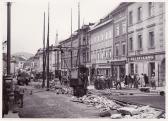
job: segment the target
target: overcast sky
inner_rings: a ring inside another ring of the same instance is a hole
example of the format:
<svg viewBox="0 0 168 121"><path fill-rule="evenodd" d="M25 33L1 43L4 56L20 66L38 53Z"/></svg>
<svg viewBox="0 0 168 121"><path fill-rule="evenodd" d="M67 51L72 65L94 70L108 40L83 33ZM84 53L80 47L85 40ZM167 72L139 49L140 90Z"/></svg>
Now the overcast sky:
<svg viewBox="0 0 168 121"><path fill-rule="evenodd" d="M43 18L44 10L46 13L46 22L47 20L48 0L39 0L41 1L33 0L35 1L29 0L23 0L21 1L15 0L11 7L11 51L12 53L21 52L29 52L35 54L37 50L43 46L42 42L43 30ZM78 24L78 2L80 2L80 20L81 26L84 22L84 24L88 24L90 22L97 22L98 20L106 15L112 10L119 4L119 2L115 0L50 0L50 44L54 44L56 36L56 31L58 31L58 39L61 40L66 39L70 34L71 28L70 30L71 24L71 9L72 7L73 29L74 32L77 28ZM0 17L2 21L1 22L0 26L2 33L2 41L5 41L7 37L6 36L6 16L7 12L6 10L7 8L5 2L1 1L0 8ZM46 33L47 31L47 21L46 23Z"/></svg>
<svg viewBox="0 0 168 121"><path fill-rule="evenodd" d="M12 53L21 52L27 52L35 54L37 50L43 46L42 42L43 40L43 18L44 10L46 13L46 22L47 20L48 1L50 2L50 45L54 44L56 36L56 31L58 31L58 38L59 40L63 40L69 37L70 36L71 26L71 9L72 7L73 25L73 31L77 30L78 26L78 2L80 2L80 20L81 26L84 22L84 24L88 24L90 22L96 22L117 7L121 1L121 0L11 0L15 2L13 4L12 2L11 11L11 51ZM5 0L0 0L0 21L0 32L2 37L2 41L5 41L7 37L6 36L6 22L7 16L6 18L7 13L6 9L7 9L6 5ZM47 32L47 21L46 23L46 34Z"/></svg>

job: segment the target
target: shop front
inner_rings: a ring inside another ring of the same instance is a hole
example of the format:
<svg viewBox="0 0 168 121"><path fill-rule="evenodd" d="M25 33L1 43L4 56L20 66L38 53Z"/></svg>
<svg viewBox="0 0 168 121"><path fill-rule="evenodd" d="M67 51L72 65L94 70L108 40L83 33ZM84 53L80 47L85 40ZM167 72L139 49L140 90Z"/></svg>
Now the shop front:
<svg viewBox="0 0 168 121"><path fill-rule="evenodd" d="M109 63L105 63L103 64L97 64L96 68L97 74L97 75L110 76L111 74L111 68Z"/></svg>
<svg viewBox="0 0 168 121"><path fill-rule="evenodd" d="M125 77L126 69L126 60L122 60L124 61L112 61L111 64L111 72L112 78L116 80L119 79L124 78Z"/></svg>
<svg viewBox="0 0 168 121"><path fill-rule="evenodd" d="M151 79L152 74L153 75L155 76L155 80L156 86L164 86L165 80L165 68L162 67L165 65L164 61L165 55L163 54L149 54L151 55L146 55L132 56L127 58L128 64L128 74L134 75L135 74L141 75L142 74L146 74L149 78L149 83Z"/></svg>

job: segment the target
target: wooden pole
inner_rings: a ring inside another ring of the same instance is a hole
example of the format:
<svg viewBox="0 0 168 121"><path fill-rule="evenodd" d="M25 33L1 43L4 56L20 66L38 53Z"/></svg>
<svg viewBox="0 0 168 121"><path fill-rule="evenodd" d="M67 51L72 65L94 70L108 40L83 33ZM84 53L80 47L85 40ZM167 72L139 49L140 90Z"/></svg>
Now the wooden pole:
<svg viewBox="0 0 168 121"><path fill-rule="evenodd" d="M10 75L10 67L11 53L11 2L7 2L7 75Z"/></svg>
<svg viewBox="0 0 168 121"><path fill-rule="evenodd" d="M45 86L45 57L46 59L45 54L45 11L44 14L44 19L43 32L43 77L42 88L46 87Z"/></svg>
<svg viewBox="0 0 168 121"><path fill-rule="evenodd" d="M48 27L47 40L47 91L49 91L49 75L50 77L49 70L49 2L48 5Z"/></svg>

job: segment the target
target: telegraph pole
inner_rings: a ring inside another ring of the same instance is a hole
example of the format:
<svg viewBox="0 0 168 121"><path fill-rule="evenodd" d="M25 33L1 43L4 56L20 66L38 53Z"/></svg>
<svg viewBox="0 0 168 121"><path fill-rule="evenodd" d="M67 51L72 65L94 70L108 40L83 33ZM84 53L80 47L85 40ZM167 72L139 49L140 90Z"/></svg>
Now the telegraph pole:
<svg viewBox="0 0 168 121"><path fill-rule="evenodd" d="M59 70L59 50L57 50L57 70ZM57 31L56 37L57 43L58 41L58 33Z"/></svg>
<svg viewBox="0 0 168 121"><path fill-rule="evenodd" d="M10 75L10 67L11 53L11 2L7 2L7 75Z"/></svg>
<svg viewBox="0 0 168 121"><path fill-rule="evenodd" d="M45 71L45 59L46 61L45 57L46 59L45 54L45 11L44 13L44 19L43 32L43 77L42 88L46 87L45 86L45 74L46 76Z"/></svg>
<svg viewBox="0 0 168 121"><path fill-rule="evenodd" d="M79 45L79 51L78 49L79 54L78 52L79 58L79 67L80 65L80 48L81 44L80 35L80 3L78 3L78 33Z"/></svg>
<svg viewBox="0 0 168 121"><path fill-rule="evenodd" d="M47 91L49 91L49 75L50 77L49 70L49 2L48 5L48 27L47 40Z"/></svg>
<svg viewBox="0 0 168 121"><path fill-rule="evenodd" d="M72 7L71 10L71 72L72 70L72 65L73 67L72 58L73 60L72 55Z"/></svg>
<svg viewBox="0 0 168 121"><path fill-rule="evenodd" d="M57 58L58 52L59 51L55 51L55 73L56 75L56 70L58 70L58 64L57 60L58 56ZM58 32L56 32L56 34L55 47L56 47L58 39ZM56 65L57 65L57 66L56 67Z"/></svg>

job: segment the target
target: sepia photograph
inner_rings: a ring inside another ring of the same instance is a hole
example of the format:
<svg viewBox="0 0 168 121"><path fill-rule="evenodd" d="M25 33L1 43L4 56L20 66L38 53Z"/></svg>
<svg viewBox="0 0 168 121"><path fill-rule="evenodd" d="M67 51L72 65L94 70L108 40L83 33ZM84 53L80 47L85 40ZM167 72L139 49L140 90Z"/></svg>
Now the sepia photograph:
<svg viewBox="0 0 168 121"><path fill-rule="evenodd" d="M82 118L89 119L166 119L166 25L166 1L133 1L107 0L0 0L0 38L1 36L0 51L2 56L0 68L1 80L1 103L2 111L1 115L3 119L33 118L76 119Z"/></svg>

